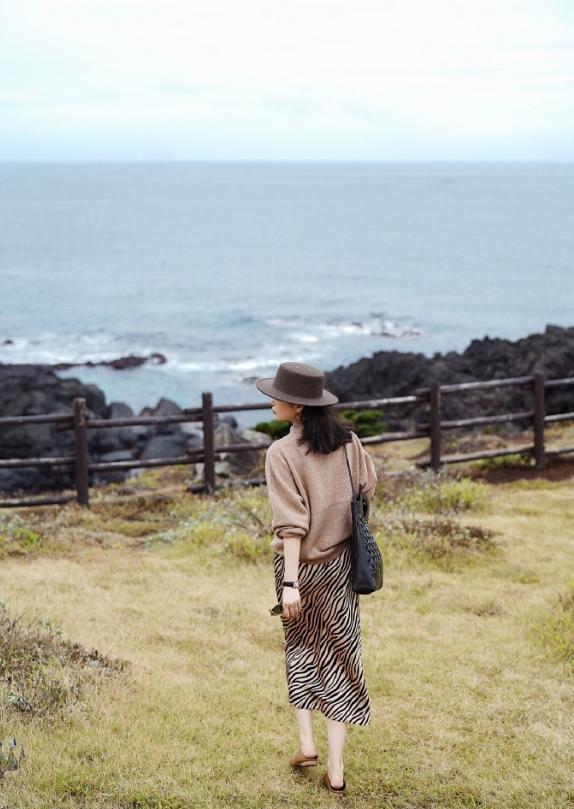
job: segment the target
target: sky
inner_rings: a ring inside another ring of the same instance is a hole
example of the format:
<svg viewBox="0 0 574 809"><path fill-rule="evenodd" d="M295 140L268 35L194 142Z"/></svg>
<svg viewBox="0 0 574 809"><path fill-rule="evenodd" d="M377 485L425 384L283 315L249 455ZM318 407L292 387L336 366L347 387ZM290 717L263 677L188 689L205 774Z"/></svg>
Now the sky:
<svg viewBox="0 0 574 809"><path fill-rule="evenodd" d="M559 160L574 160L574 0L267 0L0 0L0 160Z"/></svg>

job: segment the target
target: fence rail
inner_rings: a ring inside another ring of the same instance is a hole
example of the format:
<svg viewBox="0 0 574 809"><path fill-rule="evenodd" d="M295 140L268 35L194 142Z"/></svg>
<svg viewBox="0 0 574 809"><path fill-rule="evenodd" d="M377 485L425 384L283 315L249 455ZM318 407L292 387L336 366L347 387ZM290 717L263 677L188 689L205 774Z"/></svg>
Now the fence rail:
<svg viewBox="0 0 574 809"><path fill-rule="evenodd" d="M376 410L392 405L429 404L430 421L418 423L414 430L384 433L361 438L363 446L428 437L430 441L429 457L417 462L417 466L438 471L442 465L506 456L512 454L533 455L538 469L544 466L546 458L574 452L574 447L546 448L545 443L545 425L574 419L574 412L545 414L545 389L574 385L574 377L547 379L541 371L531 375L474 382L442 385L434 383L428 387L416 389L413 395L336 403L333 409ZM263 450L267 447L248 443L215 447L214 414L269 409L269 403L253 403L214 405L212 392L203 392L201 408L185 408L181 414L165 416L137 416L112 419L89 419L85 398L74 398L72 414L57 413L25 416L0 417L0 427L55 423L58 430L74 430L74 455L60 456L0 459L0 468L10 469L26 467L61 466L73 467L76 494L15 500L0 499L1 508L61 504L74 500L84 507L89 507L89 473L199 463L204 463L203 482L188 486L188 491L212 494L216 488L215 462L220 454ZM102 462L90 462L88 447L88 430L139 425L159 425L200 421L203 428L203 445L181 456L174 457ZM441 396L506 386L530 386L532 396L532 410L468 418L441 420ZM532 423L533 442L524 446L454 455L443 455L441 451L442 431L447 430L520 421ZM241 481L249 486L265 483L265 478L253 478Z"/></svg>

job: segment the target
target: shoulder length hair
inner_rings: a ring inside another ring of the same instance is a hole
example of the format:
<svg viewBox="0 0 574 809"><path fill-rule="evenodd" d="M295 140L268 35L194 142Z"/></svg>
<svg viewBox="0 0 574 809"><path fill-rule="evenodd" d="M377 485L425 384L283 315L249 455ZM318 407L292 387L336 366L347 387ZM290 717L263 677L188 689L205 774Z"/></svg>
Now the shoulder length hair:
<svg viewBox="0 0 574 809"><path fill-rule="evenodd" d="M300 415L302 427L302 433L297 439L298 444L308 443L308 448L305 454L312 452L320 454L328 454L336 450L341 446L352 441L352 423L339 417L336 411L329 405L318 406L304 405Z"/></svg>

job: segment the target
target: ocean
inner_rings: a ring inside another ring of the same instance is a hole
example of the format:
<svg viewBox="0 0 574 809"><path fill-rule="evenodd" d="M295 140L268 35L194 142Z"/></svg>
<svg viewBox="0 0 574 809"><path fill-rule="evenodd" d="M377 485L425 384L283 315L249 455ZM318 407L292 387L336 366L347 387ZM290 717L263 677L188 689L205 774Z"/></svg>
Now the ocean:
<svg viewBox="0 0 574 809"><path fill-rule="evenodd" d="M328 371L384 349L432 354L465 348L472 339L488 336L515 339L544 330L546 324L574 325L574 164L534 163L186 163L0 164L0 362L48 363L109 360L130 354L164 353L167 362L126 370L78 367L57 373L99 385L109 401L126 401L136 410L166 397L187 408L201 404L201 391L213 391L215 404L271 401L254 387L254 378L273 375L280 361L303 361ZM246 426L268 416L261 412L237 414L239 423Z"/></svg>

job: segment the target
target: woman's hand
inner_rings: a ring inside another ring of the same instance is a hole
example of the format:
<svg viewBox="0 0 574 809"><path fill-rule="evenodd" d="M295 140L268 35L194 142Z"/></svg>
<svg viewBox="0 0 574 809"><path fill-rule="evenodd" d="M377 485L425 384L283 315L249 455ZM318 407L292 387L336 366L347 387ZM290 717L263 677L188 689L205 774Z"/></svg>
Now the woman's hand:
<svg viewBox="0 0 574 809"><path fill-rule="evenodd" d="M282 614L285 619L298 618L301 612L301 602L299 590L295 588L284 586L282 596L283 613Z"/></svg>

